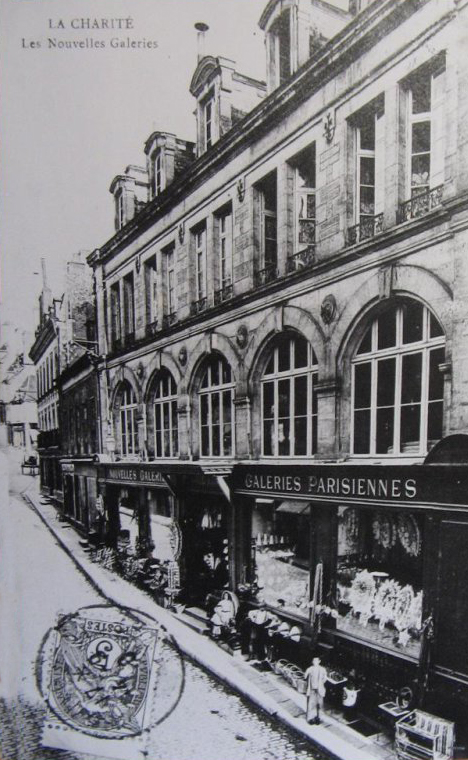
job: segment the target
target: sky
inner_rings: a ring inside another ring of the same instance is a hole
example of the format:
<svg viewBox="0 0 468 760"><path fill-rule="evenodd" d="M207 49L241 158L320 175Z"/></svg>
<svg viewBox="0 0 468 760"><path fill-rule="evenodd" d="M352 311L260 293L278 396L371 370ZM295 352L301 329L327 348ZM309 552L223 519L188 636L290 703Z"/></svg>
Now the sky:
<svg viewBox="0 0 468 760"><path fill-rule="evenodd" d="M234 59L240 72L265 80L264 38L257 24L267 0L0 0L0 267L0 322L9 321L22 328L34 329L37 318L37 299L42 286L40 259L45 258L49 284L55 297L61 297L64 264L76 251L96 249L112 236L114 215L112 196L108 191L112 178L130 163L144 165L143 143L153 130L171 131L183 139L195 139L194 100L188 89L197 61L197 34L193 26L198 20L209 24L205 52ZM88 29L95 19L129 19L130 29ZM64 43L84 43L84 47L67 48ZM141 47L128 47L127 39L138 41ZM110 46L115 39L125 47ZM143 47L146 40L158 46Z"/></svg>

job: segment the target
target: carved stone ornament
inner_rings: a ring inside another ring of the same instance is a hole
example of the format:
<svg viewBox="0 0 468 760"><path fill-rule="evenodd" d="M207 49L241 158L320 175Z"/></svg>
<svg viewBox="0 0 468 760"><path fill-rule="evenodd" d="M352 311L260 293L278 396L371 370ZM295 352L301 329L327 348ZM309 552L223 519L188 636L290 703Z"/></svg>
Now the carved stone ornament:
<svg viewBox="0 0 468 760"><path fill-rule="evenodd" d="M181 222L178 227L178 234L179 240L181 244L184 242L185 234L185 222Z"/></svg>
<svg viewBox="0 0 468 760"><path fill-rule="evenodd" d="M245 185L244 180L243 178L239 178L237 184L237 194L239 202L242 203L244 199L245 195Z"/></svg>
<svg viewBox="0 0 468 760"><path fill-rule="evenodd" d="M139 274L141 266L141 256L139 253L136 257L135 261L136 271Z"/></svg>
<svg viewBox="0 0 468 760"><path fill-rule="evenodd" d="M246 346L248 338L248 330L245 324L240 324L237 330L236 337L236 341L239 348L243 348Z"/></svg>
<svg viewBox="0 0 468 760"><path fill-rule="evenodd" d="M188 355L187 354L187 350L185 346L182 346L179 351L178 355L179 363L183 366L185 366L187 362Z"/></svg>
<svg viewBox="0 0 468 760"><path fill-rule="evenodd" d="M331 143L333 140L336 126L335 121L335 117L333 113L329 111L324 118L324 135L326 139L327 143Z"/></svg>
<svg viewBox="0 0 468 760"><path fill-rule="evenodd" d="M143 363L141 362L138 363L136 370L137 377L141 380L144 378L145 374L145 368Z"/></svg>
<svg viewBox="0 0 468 760"><path fill-rule="evenodd" d="M335 297L331 293L323 299L321 306L321 317L323 322L327 325L331 323L335 316L337 306Z"/></svg>

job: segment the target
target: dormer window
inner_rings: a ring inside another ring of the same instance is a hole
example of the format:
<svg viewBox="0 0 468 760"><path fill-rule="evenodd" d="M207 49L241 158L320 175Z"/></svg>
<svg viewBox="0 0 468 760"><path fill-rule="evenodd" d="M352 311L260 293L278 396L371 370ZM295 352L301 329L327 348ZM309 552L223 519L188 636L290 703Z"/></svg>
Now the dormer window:
<svg viewBox="0 0 468 760"><path fill-rule="evenodd" d="M212 91L205 100L202 105L203 138L204 145L204 149L208 150L216 140L215 117L215 105L214 94Z"/></svg>
<svg viewBox="0 0 468 760"><path fill-rule="evenodd" d="M165 186L164 169L163 160L163 156L161 150L160 150L153 154L152 159L153 168L152 177L152 186L153 196L159 195L163 190Z"/></svg>
<svg viewBox="0 0 468 760"><path fill-rule="evenodd" d="M116 207L116 228L119 230L124 226L125 222L124 204L123 193L121 189L120 191L116 193L115 199Z"/></svg>
<svg viewBox="0 0 468 760"><path fill-rule="evenodd" d="M290 10L288 9L282 13L272 26L269 32L269 63L270 73L269 80L276 88L283 83L290 77L292 72L291 57L291 31Z"/></svg>

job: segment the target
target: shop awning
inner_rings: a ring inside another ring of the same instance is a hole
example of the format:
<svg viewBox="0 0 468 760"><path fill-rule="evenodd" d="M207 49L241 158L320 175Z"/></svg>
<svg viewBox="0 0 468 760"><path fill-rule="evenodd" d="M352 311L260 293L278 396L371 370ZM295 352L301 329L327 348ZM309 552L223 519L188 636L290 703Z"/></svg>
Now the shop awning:
<svg viewBox="0 0 468 760"><path fill-rule="evenodd" d="M276 512L283 512L293 514L305 514L309 512L311 504L312 503L298 500L285 500L277 507Z"/></svg>

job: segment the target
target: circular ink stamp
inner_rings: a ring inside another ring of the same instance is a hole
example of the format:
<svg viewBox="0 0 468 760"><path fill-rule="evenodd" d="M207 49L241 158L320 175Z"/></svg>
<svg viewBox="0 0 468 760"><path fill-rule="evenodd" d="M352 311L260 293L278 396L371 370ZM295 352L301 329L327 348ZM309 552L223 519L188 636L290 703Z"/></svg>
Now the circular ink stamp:
<svg viewBox="0 0 468 760"><path fill-rule="evenodd" d="M119 740L140 737L171 714L180 700L184 686L184 662L174 639L160 623L138 610L107 605L98 605L83 608L72 614L61 616L57 624L44 637L38 658L38 686L49 710L44 729L55 729L58 723L80 734L99 739Z"/></svg>

